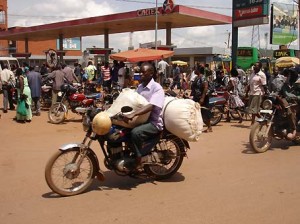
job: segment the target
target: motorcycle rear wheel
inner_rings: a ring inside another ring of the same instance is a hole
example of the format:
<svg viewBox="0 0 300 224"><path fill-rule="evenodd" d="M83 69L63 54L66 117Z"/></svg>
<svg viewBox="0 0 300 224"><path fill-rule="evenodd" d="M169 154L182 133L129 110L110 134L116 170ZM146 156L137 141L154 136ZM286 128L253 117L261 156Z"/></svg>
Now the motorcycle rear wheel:
<svg viewBox="0 0 300 224"><path fill-rule="evenodd" d="M58 151L51 157L46 165L45 172L45 178L48 185L51 190L56 193L62 196L71 196L79 194L85 191L91 184L93 180L94 175L94 171L93 158L88 154L82 158L79 154L79 148L75 148L67 151ZM83 159L81 165L78 167L77 163L79 159Z"/></svg>
<svg viewBox="0 0 300 224"><path fill-rule="evenodd" d="M265 123L255 123L251 129L249 140L251 146L253 150L259 153L261 153L265 152L269 149L270 149L272 141L272 137L271 128L268 134L268 136L264 137L267 127L267 124Z"/></svg>
<svg viewBox="0 0 300 224"><path fill-rule="evenodd" d="M173 175L177 172L181 165L182 164L185 153L185 147L181 140L179 138L175 137L175 138L163 140L161 141L156 145L157 153L161 153L164 155L162 159L162 163L153 165L146 165L144 166L145 172L151 176L156 180L161 180L170 178Z"/></svg>
<svg viewBox="0 0 300 224"><path fill-rule="evenodd" d="M66 112L62 103L54 103L50 108L48 114L48 118L51 123L56 124L62 123L65 119Z"/></svg>
<svg viewBox="0 0 300 224"><path fill-rule="evenodd" d="M218 124L222 119L223 118L223 114L221 110L217 107L215 107L215 106L211 108L212 117L211 120L211 125L214 126Z"/></svg>

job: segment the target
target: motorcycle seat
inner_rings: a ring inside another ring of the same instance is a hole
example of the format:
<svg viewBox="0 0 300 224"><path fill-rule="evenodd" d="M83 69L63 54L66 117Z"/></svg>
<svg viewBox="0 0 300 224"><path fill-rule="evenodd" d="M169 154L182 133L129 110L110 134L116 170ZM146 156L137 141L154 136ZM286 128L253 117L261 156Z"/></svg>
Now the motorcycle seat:
<svg viewBox="0 0 300 224"><path fill-rule="evenodd" d="M100 93L95 93L87 95L86 94L86 98L89 99L98 99L102 96L101 95Z"/></svg>
<svg viewBox="0 0 300 224"><path fill-rule="evenodd" d="M41 88L45 91L52 89L52 86L49 86L43 85Z"/></svg>
<svg viewBox="0 0 300 224"><path fill-rule="evenodd" d="M226 103L227 102L225 98L223 97L213 97L209 99L209 104L222 105Z"/></svg>

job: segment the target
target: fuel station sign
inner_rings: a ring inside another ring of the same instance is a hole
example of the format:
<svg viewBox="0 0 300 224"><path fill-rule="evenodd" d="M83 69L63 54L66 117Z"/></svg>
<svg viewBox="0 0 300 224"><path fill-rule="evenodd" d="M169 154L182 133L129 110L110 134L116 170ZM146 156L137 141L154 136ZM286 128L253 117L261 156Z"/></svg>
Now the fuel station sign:
<svg viewBox="0 0 300 224"><path fill-rule="evenodd" d="M253 25L257 25L269 23L269 9L270 1L268 0L235 0L233 4L233 23L235 27L249 26Z"/></svg>

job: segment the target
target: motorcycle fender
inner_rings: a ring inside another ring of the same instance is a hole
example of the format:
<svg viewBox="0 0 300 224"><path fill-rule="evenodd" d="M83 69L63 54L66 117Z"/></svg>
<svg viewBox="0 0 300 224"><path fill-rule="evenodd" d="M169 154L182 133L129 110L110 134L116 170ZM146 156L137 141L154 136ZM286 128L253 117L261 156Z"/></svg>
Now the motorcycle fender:
<svg viewBox="0 0 300 224"><path fill-rule="evenodd" d="M61 146L60 146L59 150L64 151L71 150L69 149L76 148L80 148L84 146L83 144L79 143L67 143L69 144L65 144Z"/></svg>
<svg viewBox="0 0 300 224"><path fill-rule="evenodd" d="M271 114L274 112L271 110L260 110L260 113Z"/></svg>
<svg viewBox="0 0 300 224"><path fill-rule="evenodd" d="M79 148L84 147L86 146L80 143L67 143L69 144L65 144L60 147L59 150L63 151L67 151L72 149L75 148ZM100 167L98 159L95 153L92 149L89 148L88 151L88 153L92 154L92 155L94 159L95 164L94 164L96 167L95 166L97 173L100 169Z"/></svg>
<svg viewBox="0 0 300 224"><path fill-rule="evenodd" d="M258 118L255 120L259 123L267 123L269 121L264 118Z"/></svg>
<svg viewBox="0 0 300 224"><path fill-rule="evenodd" d="M182 140L183 142L186 148L186 149L190 149L189 142L183 139Z"/></svg>

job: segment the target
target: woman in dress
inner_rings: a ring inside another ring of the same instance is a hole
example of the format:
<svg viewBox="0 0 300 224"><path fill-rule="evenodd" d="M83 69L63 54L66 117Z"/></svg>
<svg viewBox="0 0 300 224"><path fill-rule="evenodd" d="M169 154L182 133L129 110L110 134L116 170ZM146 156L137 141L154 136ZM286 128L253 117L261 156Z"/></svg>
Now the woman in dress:
<svg viewBox="0 0 300 224"><path fill-rule="evenodd" d="M18 108L20 105L20 101L18 101L17 108L16 120L19 122L31 122L32 116L31 105L32 101L31 96L31 91L28 84L28 80L26 74L29 70L28 67L25 67L23 72L22 68L18 68L16 71L16 75L19 82L19 88L17 88L18 94L18 99L25 98L26 108L26 115L18 113Z"/></svg>
<svg viewBox="0 0 300 224"><path fill-rule="evenodd" d="M228 99L229 106L229 110L227 110L227 116L226 121L229 122L230 122L230 114L229 116L230 109L235 109L239 117L239 123L242 123L243 119L242 120L242 116L239 110L240 108L244 107L244 104L242 100L240 99L238 90L238 86L239 82L238 73L237 69L233 68L231 71L231 76L228 83L227 90L229 93L229 101Z"/></svg>
<svg viewBox="0 0 300 224"><path fill-rule="evenodd" d="M193 100L201 105L201 113L203 120L203 121L207 127L207 129L203 131L205 133L212 132L212 128L211 123L212 114L209 108L209 102L208 87L208 82L205 77L204 74L204 67L200 67L199 70L195 70L195 74L197 75L191 86L191 95Z"/></svg>

